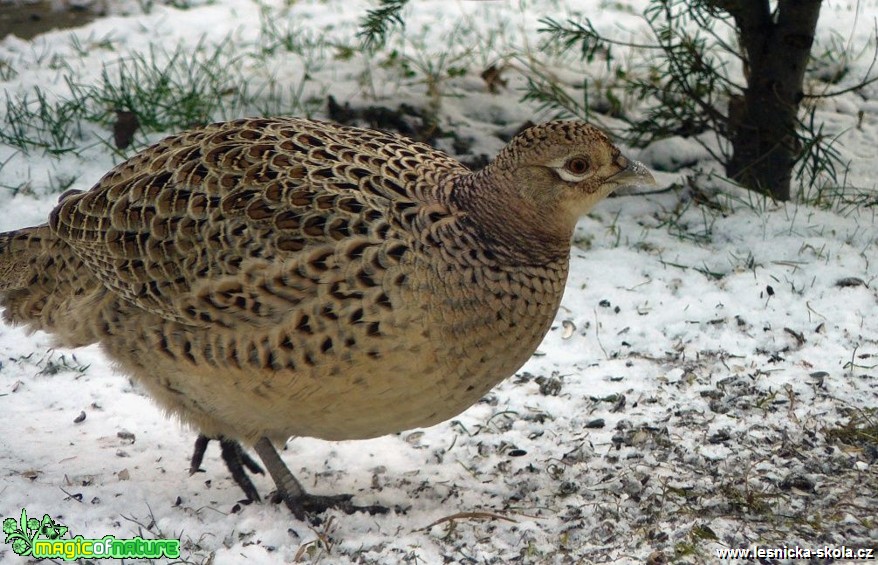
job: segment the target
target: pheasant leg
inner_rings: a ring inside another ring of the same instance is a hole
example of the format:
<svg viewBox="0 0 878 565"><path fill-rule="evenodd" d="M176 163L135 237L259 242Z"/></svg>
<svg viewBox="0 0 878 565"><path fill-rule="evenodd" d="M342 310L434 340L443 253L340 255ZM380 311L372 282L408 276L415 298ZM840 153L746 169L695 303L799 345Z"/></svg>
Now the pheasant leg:
<svg viewBox="0 0 878 565"><path fill-rule="evenodd" d="M201 465L208 445L210 441L210 438L200 433L196 439L192 456L190 462L189 474L192 475L198 472L202 472Z"/></svg>
<svg viewBox="0 0 878 565"><path fill-rule="evenodd" d="M244 492L248 500L257 502L261 500L257 490L247 475L247 471L256 474L264 474L263 470L243 449L237 441L220 437L221 455L234 480ZM208 444L212 438L200 434L196 440L190 464L190 474L200 471L201 464Z"/></svg>
<svg viewBox="0 0 878 565"><path fill-rule="evenodd" d="M277 486L276 497L283 501L298 519L303 520L310 514L319 514L330 508L336 508L348 514L358 511L364 511L374 515L386 513L388 509L380 505L358 506L351 503L352 495L348 494L329 496L311 495L305 492L301 484L292 474L282 460L268 438L263 437L256 443L254 447Z"/></svg>

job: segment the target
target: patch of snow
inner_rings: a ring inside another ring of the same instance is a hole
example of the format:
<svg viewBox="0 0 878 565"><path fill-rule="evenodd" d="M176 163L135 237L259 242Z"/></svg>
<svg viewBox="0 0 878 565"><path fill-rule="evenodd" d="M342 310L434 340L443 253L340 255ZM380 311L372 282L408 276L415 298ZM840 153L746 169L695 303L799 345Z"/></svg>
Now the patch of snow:
<svg viewBox="0 0 878 565"><path fill-rule="evenodd" d="M0 517L47 513L83 537L180 537L186 563L315 562L641 563L657 552L676 562L713 562L716 547L875 545L878 472L874 454L831 439L834 430L878 407L878 236L874 207L840 213L795 204L769 205L731 189L710 207L679 188L663 194L621 196L604 202L578 226L564 305L538 353L517 373L460 416L430 428L354 443L292 438L282 456L306 487L317 493L355 493L358 504L379 503L397 510L385 516L327 514L321 527L296 521L284 507L270 504L235 505L242 497L212 443L200 473L187 474L194 434L168 418L94 347L72 351L52 348L50 337L0 325ZM215 0L184 10L158 5L148 14L112 15L79 29L49 32L27 42L11 36L0 42L0 58L18 72L0 85L9 96L41 87L53 98L69 95L63 75L72 71L84 85L99 81L102 67L154 47L229 45L248 50L259 41L261 9L274 21L332 40L350 41L369 2ZM56 202L58 179L73 179L70 188L87 189L120 159L86 136L79 154L53 158L0 145L0 185L18 190L0 191L0 231L43 223ZM408 5L407 36L423 45L394 45L431 60L449 33L470 41L520 41L537 48L536 23L548 10L543 3L454 3L426 0ZM446 80L440 106L441 126L472 142L471 153L493 155L504 143L495 135L544 117L518 98L519 77L494 96L473 75ZM364 56L343 60L328 52L317 57L309 94L332 93L343 103L378 98L384 105L431 103L421 79L402 80L373 61L366 77ZM850 182L875 190L878 95L863 101L850 95L818 110L851 165ZM823 10L820 35L850 28L857 45L868 42L878 2L831 3ZM598 14L596 25L630 35L642 29L640 1L610 4L553 2L553 11ZM285 52L235 70L259 85L301 81L306 58ZM706 157L692 141L674 139L648 147L640 157L673 172ZM657 175L662 187L681 182L684 171ZM813 490L789 486L794 473L813 483ZM486 65L504 49L499 44L483 53ZM0 560L24 562L0 544ZM272 490L270 478L255 478L261 493ZM852 62L854 76L869 64L862 57ZM864 285L839 286L839 280L854 277Z"/></svg>

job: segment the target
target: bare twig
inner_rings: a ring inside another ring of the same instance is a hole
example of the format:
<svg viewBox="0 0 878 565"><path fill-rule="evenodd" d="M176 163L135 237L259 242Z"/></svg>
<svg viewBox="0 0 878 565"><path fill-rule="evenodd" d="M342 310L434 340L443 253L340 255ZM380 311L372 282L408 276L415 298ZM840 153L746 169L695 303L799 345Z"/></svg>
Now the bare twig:
<svg viewBox="0 0 878 565"><path fill-rule="evenodd" d="M496 513L480 511L470 511L466 512L460 512L439 519L425 527L421 530L428 530L438 525L448 522L453 522L457 520L471 519L478 520L501 520L512 523L517 523L517 520Z"/></svg>

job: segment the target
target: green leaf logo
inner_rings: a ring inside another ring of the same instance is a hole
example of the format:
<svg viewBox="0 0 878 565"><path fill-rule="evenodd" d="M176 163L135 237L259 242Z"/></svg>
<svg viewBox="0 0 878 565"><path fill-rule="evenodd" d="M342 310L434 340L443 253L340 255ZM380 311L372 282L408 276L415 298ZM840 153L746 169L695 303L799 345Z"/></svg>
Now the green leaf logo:
<svg viewBox="0 0 878 565"><path fill-rule="evenodd" d="M22 509L20 521L17 524L14 518L8 518L4 519L2 527L6 535L5 543L11 543L13 551L20 556L27 556L31 555L33 548L33 542L39 534L39 522L33 519L28 520L25 509Z"/></svg>
<svg viewBox="0 0 878 565"><path fill-rule="evenodd" d="M54 540L59 538L65 534L69 529L65 526L55 523L48 514L44 514L42 520L39 524L39 534L43 537L49 540Z"/></svg>
<svg viewBox="0 0 878 565"><path fill-rule="evenodd" d="M5 518L2 523L2 531L6 536L5 543L11 544L13 551L18 555L23 557L30 556L33 552L34 541L40 537L50 540L55 540L66 534L68 530L66 526L56 523L48 514L44 514L42 520L27 517L26 511L23 507L19 522L14 518Z"/></svg>

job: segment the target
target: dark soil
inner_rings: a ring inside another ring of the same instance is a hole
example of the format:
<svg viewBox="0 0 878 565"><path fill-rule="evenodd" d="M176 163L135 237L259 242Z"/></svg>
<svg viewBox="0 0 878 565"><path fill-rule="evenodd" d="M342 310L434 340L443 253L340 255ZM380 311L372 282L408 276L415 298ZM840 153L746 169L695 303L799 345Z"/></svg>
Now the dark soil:
<svg viewBox="0 0 878 565"><path fill-rule="evenodd" d="M58 1L18 2L0 2L0 40L12 34L22 39L29 39L39 34L56 29L70 28L84 25L95 19L99 14L99 10L92 7L75 6L65 2Z"/></svg>

